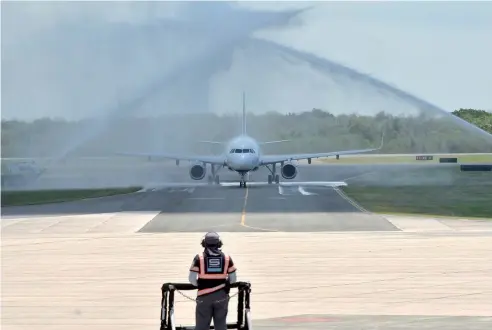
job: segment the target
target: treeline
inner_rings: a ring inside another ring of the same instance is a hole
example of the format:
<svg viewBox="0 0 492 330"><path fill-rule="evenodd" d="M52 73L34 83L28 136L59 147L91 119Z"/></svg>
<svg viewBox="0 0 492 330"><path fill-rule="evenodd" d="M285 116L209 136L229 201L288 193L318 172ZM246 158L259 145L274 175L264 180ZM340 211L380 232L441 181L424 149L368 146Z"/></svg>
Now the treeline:
<svg viewBox="0 0 492 330"><path fill-rule="evenodd" d="M461 109L453 111L452 114L461 118L482 129L492 134L492 113L482 110L469 109L465 109L461 108Z"/></svg>
<svg viewBox="0 0 492 330"><path fill-rule="evenodd" d="M32 122L10 121L2 121L2 157L56 157L69 155L86 156L105 156L120 152L178 152L215 153L222 150L220 146L196 142L204 140L225 141L241 131L241 118L237 115L194 114L196 115L166 115L152 118L120 117L109 120L94 120L70 121L50 119L40 119ZM381 153L447 153L492 152L492 136L489 141L469 128L463 127L451 119L453 115L431 116L423 113L418 116L396 116L382 112L374 116L348 115L334 115L318 108L307 112L292 114L267 113L260 115L248 114L247 132L261 141L288 139L292 142L265 146L266 153L317 152L367 148L379 145L382 131L385 132L385 143ZM492 133L492 114L481 110L461 109L452 113L491 133Z"/></svg>

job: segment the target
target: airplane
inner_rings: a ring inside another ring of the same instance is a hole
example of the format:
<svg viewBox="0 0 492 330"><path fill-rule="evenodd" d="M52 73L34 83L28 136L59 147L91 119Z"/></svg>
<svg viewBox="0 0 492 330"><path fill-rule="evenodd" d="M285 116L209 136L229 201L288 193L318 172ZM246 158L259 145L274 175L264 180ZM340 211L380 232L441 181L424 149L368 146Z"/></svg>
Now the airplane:
<svg viewBox="0 0 492 330"><path fill-rule="evenodd" d="M201 180L206 176L207 164L211 165L211 175L208 176L208 183L220 184L218 173L220 169L225 168L237 172L240 176L240 181L239 186L243 188L247 186L246 178L247 174L253 171L257 171L260 167L265 166L271 174L268 175L268 184L274 183L279 184L281 178L277 172L277 164L280 164L280 173L284 179L290 180L296 178L298 171L295 161L306 159L310 165L312 158L318 158L343 155L364 153L379 150L383 147L384 131L381 140L381 144L378 148L318 153L292 154L276 155L264 155L261 150L262 145L286 142L290 140L284 140L260 142L247 134L246 123L246 114L245 95L243 91L242 126L242 133L227 142L205 141L200 142L225 145L225 149L221 155L207 155L201 156L166 154L120 153L120 155L135 156L140 156L150 158L155 158L174 159L178 167L180 161L189 161L193 163L190 168L189 173L192 180Z"/></svg>

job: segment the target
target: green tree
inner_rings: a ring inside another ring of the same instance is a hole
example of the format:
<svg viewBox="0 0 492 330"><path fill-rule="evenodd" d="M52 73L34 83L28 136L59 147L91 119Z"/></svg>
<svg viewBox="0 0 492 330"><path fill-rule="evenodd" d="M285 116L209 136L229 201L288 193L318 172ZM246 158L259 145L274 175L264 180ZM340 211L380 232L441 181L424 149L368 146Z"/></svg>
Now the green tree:
<svg viewBox="0 0 492 330"><path fill-rule="evenodd" d="M457 124L447 116L436 117L426 114L414 116L395 116L385 112L380 112L374 116L348 115L334 115L321 109L313 109L307 112L283 114L272 112L259 115L248 114L248 132L260 141L288 139L292 142L264 146L267 153L319 152L366 148L379 145L381 131L385 129L385 145L381 153L405 153L492 152L492 144L475 134ZM116 118L99 134L89 134L95 125L95 120L67 121L42 118L31 122L2 120L2 157L28 157L57 156L68 151L73 155L103 156L122 151L155 152L159 151L208 153L220 151L214 146L196 143L200 140L215 140L224 141L240 132L241 117L237 115L195 114L184 114L180 115L165 115L153 118L144 118L122 117ZM458 109L453 114L483 129L492 133L492 114L482 110Z"/></svg>

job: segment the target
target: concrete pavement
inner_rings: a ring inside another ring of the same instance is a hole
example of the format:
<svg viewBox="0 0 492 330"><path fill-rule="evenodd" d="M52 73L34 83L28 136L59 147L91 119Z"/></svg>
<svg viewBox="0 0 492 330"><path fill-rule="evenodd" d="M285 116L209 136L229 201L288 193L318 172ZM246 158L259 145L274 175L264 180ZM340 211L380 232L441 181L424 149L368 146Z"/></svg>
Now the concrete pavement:
<svg viewBox="0 0 492 330"><path fill-rule="evenodd" d="M237 265L239 279L252 282L252 315L256 329L487 329L491 329L492 303L492 222L450 220L416 217L383 216L365 213L331 187L266 187L243 189L232 187L161 187L149 192L78 202L22 208L5 208L2 220L2 328L15 330L29 328L56 330L101 329L157 329L159 325L160 285L165 282L186 282L188 269L195 254L200 252L199 242L206 230L217 230L223 235L225 253L230 253ZM302 169L299 181L322 180L339 180L362 174L354 168L345 171L317 166L318 170ZM176 298L176 319L178 323L192 325L194 302L178 294ZM229 322L235 321L236 299L231 298Z"/></svg>

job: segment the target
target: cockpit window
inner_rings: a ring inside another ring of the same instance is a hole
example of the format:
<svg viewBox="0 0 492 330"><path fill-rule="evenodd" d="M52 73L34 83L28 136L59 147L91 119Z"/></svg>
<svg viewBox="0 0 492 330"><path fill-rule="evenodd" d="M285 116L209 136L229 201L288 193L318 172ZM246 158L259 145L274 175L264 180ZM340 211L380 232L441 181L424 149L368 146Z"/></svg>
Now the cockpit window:
<svg viewBox="0 0 492 330"><path fill-rule="evenodd" d="M231 148L230 153L254 153L256 152L252 149L232 149Z"/></svg>

